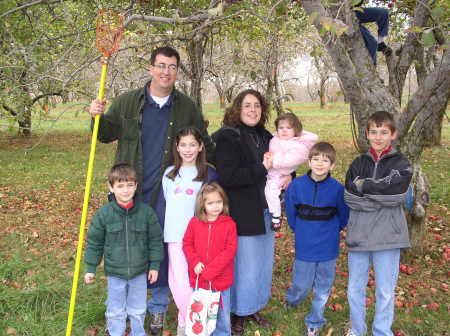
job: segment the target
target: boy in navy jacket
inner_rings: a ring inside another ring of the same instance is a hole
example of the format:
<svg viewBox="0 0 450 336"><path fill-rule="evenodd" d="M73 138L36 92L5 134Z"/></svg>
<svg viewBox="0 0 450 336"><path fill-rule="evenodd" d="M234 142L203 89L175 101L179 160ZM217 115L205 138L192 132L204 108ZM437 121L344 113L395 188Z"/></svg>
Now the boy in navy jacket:
<svg viewBox="0 0 450 336"><path fill-rule="evenodd" d="M345 336L362 336L366 334L367 328L365 321L365 294L370 264L373 265L376 283L375 292L376 301L372 332L373 336L392 336L391 326L393 321L395 290L399 269L400 249L410 247L408 230L403 208L412 174L411 166L408 160L391 145L397 136L393 115L381 110L369 117L366 133L370 146L369 152L360 156L353 161L347 172L345 186L345 200L350 208L350 215L346 240L348 251L349 276L348 295L350 310L351 327Z"/></svg>
<svg viewBox="0 0 450 336"><path fill-rule="evenodd" d="M330 171L334 166L336 158L336 152L333 146L326 142L321 142L314 145L309 152L309 165L311 169L306 175L297 178L289 185L285 200L288 223L295 235L295 248L296 252L292 284L286 295L286 307L296 306L306 298L310 289L313 289L312 311L304 318L307 329L305 336L314 336L319 334L319 329L325 324L324 311L334 280L336 259L339 253L339 245L340 231L346 226L348 218L348 208L344 201L344 189L343 185L330 176Z"/></svg>

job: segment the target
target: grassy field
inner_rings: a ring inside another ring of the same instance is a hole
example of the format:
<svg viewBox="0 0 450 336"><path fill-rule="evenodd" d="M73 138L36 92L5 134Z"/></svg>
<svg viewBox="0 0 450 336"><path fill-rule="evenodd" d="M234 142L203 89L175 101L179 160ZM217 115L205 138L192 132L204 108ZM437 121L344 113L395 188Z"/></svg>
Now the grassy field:
<svg viewBox="0 0 450 336"><path fill-rule="evenodd" d="M35 132L30 139L17 138L7 131L0 132L0 161L2 168L0 189L0 335L64 335L70 294L90 142L89 117L81 104L71 104L53 110L44 118L34 120ZM449 316L448 291L449 278L448 263L450 256L449 232L450 182L450 125L445 120L442 146L425 150L423 158L423 165L432 187L423 253L403 263L397 294L394 328L396 335L448 335ZM308 300L295 310L287 311L282 308L285 292L290 282L293 253L292 234L284 227L277 240L272 299L264 312L274 324L271 330L260 330L261 335L298 335L304 332L303 319L311 306ZM290 108L301 117L305 129L318 133L321 139L332 142L339 152L334 176L342 181L347 167L356 153L351 140L348 105L337 104L320 111L315 104L289 104ZM96 284L87 286L80 282L72 335L88 335L103 334L104 324L105 277L100 269ZM328 321L324 335L339 335L338 330L348 325L348 305L346 299L347 272L345 246L338 263L336 282L325 314ZM89 216L106 201L105 173L112 162L115 145L98 144ZM219 127L223 112L215 105L205 105L205 115L210 121L210 133ZM176 308L171 304L166 333L176 333ZM369 322L373 317L373 282L369 282L367 306ZM245 335L254 335L257 327L249 324ZM303 166L298 173L306 171ZM84 265L80 274L84 275Z"/></svg>

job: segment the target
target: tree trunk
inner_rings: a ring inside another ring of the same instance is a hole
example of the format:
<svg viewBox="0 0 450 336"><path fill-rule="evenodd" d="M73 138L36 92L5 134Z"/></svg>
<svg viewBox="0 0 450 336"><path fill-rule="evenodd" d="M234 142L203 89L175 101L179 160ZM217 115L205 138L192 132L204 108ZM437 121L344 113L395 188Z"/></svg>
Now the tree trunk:
<svg viewBox="0 0 450 336"><path fill-rule="evenodd" d="M191 82L190 89L190 96L198 106L201 111L202 109L202 85L204 74L203 57L205 50L206 43L208 39L205 29L199 29L194 35L187 45L187 50L189 61L189 78Z"/></svg>
<svg viewBox="0 0 450 336"><path fill-rule="evenodd" d="M278 61L273 70L273 78L275 95L274 102L274 106L276 113L277 111L277 116L279 116L283 113L284 113L282 105L282 96L280 88L279 80L278 75Z"/></svg>
<svg viewBox="0 0 450 336"><path fill-rule="evenodd" d="M389 90L386 89L370 59L359 30L359 23L351 10L348 2L341 1L339 6L324 7L323 2L316 0L303 0L302 5L308 14L315 13L314 24L319 32L328 31L321 23L339 20L347 26L345 33L338 37L330 33L322 34L322 40L332 58L335 68L350 104L352 116L357 126L355 132L359 151L367 151L367 143L365 137L365 130L369 116L377 110L382 110L391 112L396 120L400 138L400 146L402 151L411 161L414 169L412 182L415 192L414 208L410 220L411 240L415 251L421 250L425 228L426 208L428 204L428 184L420 166L420 160L423 150L427 132L441 119L449 100L450 94L450 52L448 48L443 52L441 60L432 72L422 74L418 89L409 100L405 109L401 112L400 105L401 95L405 81L406 75L411 67L419 47L420 33L408 32L404 44L387 59L389 75ZM424 27L429 17L430 10L426 2L418 2L414 14L412 26Z"/></svg>
<svg viewBox="0 0 450 336"><path fill-rule="evenodd" d="M325 82L321 80L320 82L320 86L318 92L320 100L320 109L324 109L326 106L327 101L326 94L326 87Z"/></svg>
<svg viewBox="0 0 450 336"><path fill-rule="evenodd" d="M441 143L442 127L444 115L444 113L440 114L442 115L436 117L433 125L425 136L425 147L441 146Z"/></svg>
<svg viewBox="0 0 450 336"><path fill-rule="evenodd" d="M25 137L31 136L31 107L29 106L24 106L24 108L23 112L19 114L17 121L19 126L18 135L23 136L27 136Z"/></svg>
<svg viewBox="0 0 450 336"><path fill-rule="evenodd" d="M414 204L411 213L407 213L407 217L409 225L412 249L410 250L410 254L414 255L422 253L423 249L423 242L426 226L426 210L429 204L430 199L429 196L430 187L427 178L423 173L420 164L418 163L413 165L414 172L411 184L414 185Z"/></svg>

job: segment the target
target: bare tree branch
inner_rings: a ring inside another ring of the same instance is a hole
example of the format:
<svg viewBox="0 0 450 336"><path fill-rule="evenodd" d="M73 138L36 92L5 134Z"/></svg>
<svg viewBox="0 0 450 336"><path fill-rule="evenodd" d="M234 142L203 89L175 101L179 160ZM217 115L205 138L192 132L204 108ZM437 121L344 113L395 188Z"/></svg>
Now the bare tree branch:
<svg viewBox="0 0 450 336"><path fill-rule="evenodd" d="M48 4L60 2L65 1L63 0L36 0L24 4L20 6L0 14L0 18L2 18L11 14L17 11L36 5L43 3L44 4Z"/></svg>
<svg viewBox="0 0 450 336"><path fill-rule="evenodd" d="M394 53L391 57L387 57L387 64L389 72L389 89L400 104L401 102L402 92L407 73L413 61L416 57L416 51L419 46L419 39L422 33L418 32L410 31L407 35L406 39L400 50L400 54L397 58ZM411 27L424 27L430 16L430 11L427 5L424 1L418 1L417 7L415 8L414 17L412 20Z"/></svg>
<svg viewBox="0 0 450 336"><path fill-rule="evenodd" d="M207 13L196 14L188 17L180 18L174 18L154 16L149 15L137 14L130 15L125 21L124 26L126 27L130 24L135 21L145 21L155 23L183 24L189 24L199 22L203 22L208 19L214 17L214 16Z"/></svg>
<svg viewBox="0 0 450 336"><path fill-rule="evenodd" d="M416 119L417 115L425 110L434 110L429 108L432 104L438 105L448 100L450 93L450 51L448 48L444 53L441 63L432 73L427 76L423 83L418 89L408 103L407 107L400 117L399 127L399 131L402 136L410 127L414 120ZM415 132L414 136L418 136Z"/></svg>

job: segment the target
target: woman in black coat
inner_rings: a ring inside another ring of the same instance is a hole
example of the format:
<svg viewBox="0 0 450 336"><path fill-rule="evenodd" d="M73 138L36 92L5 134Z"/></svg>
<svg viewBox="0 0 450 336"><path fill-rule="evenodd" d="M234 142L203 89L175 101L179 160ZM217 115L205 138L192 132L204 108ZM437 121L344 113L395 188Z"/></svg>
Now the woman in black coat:
<svg viewBox="0 0 450 336"><path fill-rule="evenodd" d="M252 320L263 327L269 327L270 323L259 314L259 310L265 307L270 299L274 250L274 236L270 226L271 219L264 193L267 171L272 165L271 158L264 155L268 150L270 140L272 136L265 128L269 113L267 104L261 94L257 91L249 89L242 92L236 97L231 106L226 110L223 121L223 127L213 135L216 145L215 159L219 182L225 190L230 202L230 214L237 223L238 239L238 251L235 259L234 282L231 292L232 335L242 335L244 331L244 320Z"/></svg>

